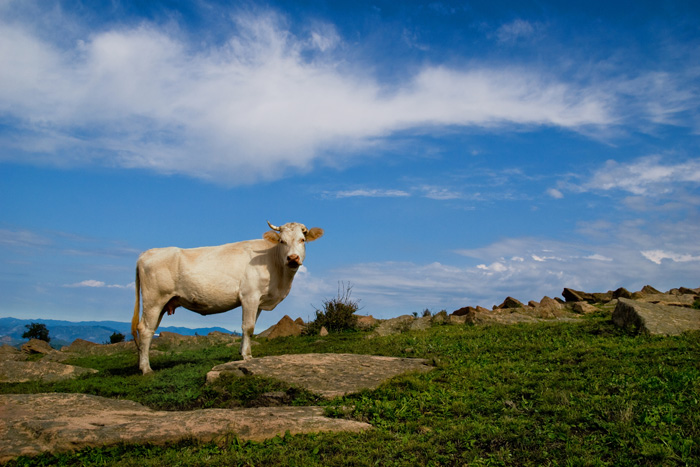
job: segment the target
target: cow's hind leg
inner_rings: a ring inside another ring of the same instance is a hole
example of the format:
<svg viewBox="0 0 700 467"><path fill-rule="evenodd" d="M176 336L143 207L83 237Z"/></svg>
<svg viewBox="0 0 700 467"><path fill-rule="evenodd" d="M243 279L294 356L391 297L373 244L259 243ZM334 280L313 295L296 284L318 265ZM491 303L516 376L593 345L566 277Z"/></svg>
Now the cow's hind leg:
<svg viewBox="0 0 700 467"><path fill-rule="evenodd" d="M149 355L149 351L153 336L165 311L163 308L164 304L151 305L148 306L144 303L143 313L138 324L139 344L139 367L144 374L152 373L153 371L150 366Z"/></svg>

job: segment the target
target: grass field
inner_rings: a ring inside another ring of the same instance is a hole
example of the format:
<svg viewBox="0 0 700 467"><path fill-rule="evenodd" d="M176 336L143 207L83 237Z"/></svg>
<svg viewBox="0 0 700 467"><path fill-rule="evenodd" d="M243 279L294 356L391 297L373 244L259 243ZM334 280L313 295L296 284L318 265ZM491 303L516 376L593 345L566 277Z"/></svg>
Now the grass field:
<svg viewBox="0 0 700 467"><path fill-rule="evenodd" d="M110 397L131 399L160 410L179 410L256 405L259 396L266 391L288 391L295 405L324 405L329 415L367 421L376 428L361 434L323 434L279 437L260 443L231 440L224 445L180 443L165 447L135 445L90 449L71 454L18 459L7 465L122 465L127 466L226 465L406 465L602 465L621 466L700 465L700 333L665 338L628 335L611 324L609 317L602 314L571 323L479 327L438 325L428 330L366 340L364 332L315 337L299 337L264 341L253 349L254 356L316 352L346 352L433 359L437 367L431 373L400 376L377 389L327 401L281 382L257 377L226 379L216 386L203 386L205 374L213 365L231 360L233 349L224 347L190 349L174 348L151 359L156 374L144 377L137 373L135 354L83 358L68 363L99 369L101 374L69 382L0 384L2 393L43 392L81 392Z"/></svg>

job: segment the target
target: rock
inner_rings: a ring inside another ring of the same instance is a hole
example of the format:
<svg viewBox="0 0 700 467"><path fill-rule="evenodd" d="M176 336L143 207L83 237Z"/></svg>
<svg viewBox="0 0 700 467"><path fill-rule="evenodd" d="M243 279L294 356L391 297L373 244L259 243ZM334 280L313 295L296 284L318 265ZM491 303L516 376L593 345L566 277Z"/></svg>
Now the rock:
<svg viewBox="0 0 700 467"><path fill-rule="evenodd" d="M632 294L626 289L622 287L619 288L612 293L613 299L624 298L632 299Z"/></svg>
<svg viewBox="0 0 700 467"><path fill-rule="evenodd" d="M21 349L23 353L30 354L47 354L53 351L53 349L48 342L38 339L31 339L26 343L22 345Z"/></svg>
<svg viewBox="0 0 700 467"><path fill-rule="evenodd" d="M525 308L525 305L521 302L516 299L509 296L508 296L501 305L500 305L494 308L502 309L521 308Z"/></svg>
<svg viewBox="0 0 700 467"><path fill-rule="evenodd" d="M468 315L460 315L462 316L451 314L453 315L449 315L448 324L455 325L459 325L467 323Z"/></svg>
<svg viewBox="0 0 700 467"><path fill-rule="evenodd" d="M403 315L398 317L381 322L369 337L387 336L407 331L412 323L416 319L412 316L408 315Z"/></svg>
<svg viewBox="0 0 700 467"><path fill-rule="evenodd" d="M77 339L67 346L63 346L61 349L62 352L87 353L91 353L95 349L101 345L96 343L81 339Z"/></svg>
<svg viewBox="0 0 700 467"><path fill-rule="evenodd" d="M597 299L591 294L585 293L587 292L577 291L569 288L565 288L562 293L562 297L563 296L567 303L572 302L579 302L584 301L590 303L596 303Z"/></svg>
<svg viewBox="0 0 700 467"><path fill-rule="evenodd" d="M662 294L662 292L649 285L646 285L642 288L641 293L648 294Z"/></svg>
<svg viewBox="0 0 700 467"><path fill-rule="evenodd" d="M433 368L427 360L351 354L297 354L255 358L245 361L236 361L215 366L207 375L207 383L215 382L222 374L231 374L237 376L256 375L274 378L301 387L328 399L363 390L375 388L385 381L400 374L411 371L427 372Z"/></svg>
<svg viewBox="0 0 700 467"><path fill-rule="evenodd" d="M586 302L577 302L572 305L572 309L575 313L584 314L592 313L597 311L598 309L594 306Z"/></svg>
<svg viewBox="0 0 700 467"><path fill-rule="evenodd" d="M606 303L613 299L613 294L612 290L604 293L594 293L590 294L595 300L594 304L595 303Z"/></svg>
<svg viewBox="0 0 700 467"><path fill-rule="evenodd" d="M618 326L638 332L654 335L677 335L687 331L700 330L700 310L641 302L623 298L619 298L618 303L613 313L613 322Z"/></svg>
<svg viewBox="0 0 700 467"><path fill-rule="evenodd" d="M10 360L15 361L22 361L27 359L27 355L23 353L18 349L9 345L5 344L0 347L0 361L6 361Z"/></svg>
<svg viewBox="0 0 700 467"><path fill-rule="evenodd" d="M350 420L325 417L323 407L288 407L236 409L208 409L180 412L151 410L135 402L81 394L0 394L0 411L3 415L0 425L0 462L6 462L21 455L34 456L45 452L58 453L79 449L131 443L148 443L160 445L193 439L202 442L223 441L233 432L239 439L258 441L284 435L287 431L291 434L343 431L357 432L372 429L369 424Z"/></svg>
<svg viewBox="0 0 700 467"><path fill-rule="evenodd" d="M10 382L14 383L18 382L37 381L57 381L74 378L86 374L97 373L97 370L68 365L40 360L35 362L25 361L0 361L0 382Z"/></svg>
<svg viewBox="0 0 700 467"><path fill-rule="evenodd" d="M539 311L540 317L547 318L555 318L561 316L564 309L564 305L553 299L545 295L540 302L538 307L535 309Z"/></svg>
<svg viewBox="0 0 700 467"><path fill-rule="evenodd" d="M528 307L532 308L536 308L540 306L540 303L533 300L530 300L528 303Z"/></svg>
<svg viewBox="0 0 700 467"><path fill-rule="evenodd" d="M304 327L296 323L286 314L279 322L258 335L258 337L266 337L264 338L272 339L280 337L297 336L301 335Z"/></svg>
<svg viewBox="0 0 700 467"><path fill-rule="evenodd" d="M432 324L432 320L433 318L429 316L425 316L420 318L414 319L412 323L410 323L409 330L414 331L426 330L430 328Z"/></svg>
<svg viewBox="0 0 700 467"><path fill-rule="evenodd" d="M328 335L329 334L327 328L326 330L325 326L322 326L319 333L319 336L324 337Z"/></svg>
<svg viewBox="0 0 700 467"><path fill-rule="evenodd" d="M295 320L294 319L294 323L300 326L304 327L305 325L304 321L299 317Z"/></svg>
<svg viewBox="0 0 700 467"><path fill-rule="evenodd" d="M452 316L463 316L468 315L477 311L474 307L468 306L467 306L454 311L451 315Z"/></svg>
<svg viewBox="0 0 700 467"><path fill-rule="evenodd" d="M360 329L364 330L368 330L374 327L379 322L372 315L364 316L358 315L354 315L356 318L356 324Z"/></svg>
<svg viewBox="0 0 700 467"><path fill-rule="evenodd" d="M443 310L430 317L429 317L433 325L437 325L446 323L448 319L447 316L447 311Z"/></svg>
<svg viewBox="0 0 700 467"><path fill-rule="evenodd" d="M684 287L680 287L678 290L679 294L684 295L696 295L700 294L700 288L696 289L692 289Z"/></svg>
<svg viewBox="0 0 700 467"><path fill-rule="evenodd" d="M653 294L644 294L640 296L637 296L636 300L641 302L684 307L691 307L695 299L696 295L691 295Z"/></svg>

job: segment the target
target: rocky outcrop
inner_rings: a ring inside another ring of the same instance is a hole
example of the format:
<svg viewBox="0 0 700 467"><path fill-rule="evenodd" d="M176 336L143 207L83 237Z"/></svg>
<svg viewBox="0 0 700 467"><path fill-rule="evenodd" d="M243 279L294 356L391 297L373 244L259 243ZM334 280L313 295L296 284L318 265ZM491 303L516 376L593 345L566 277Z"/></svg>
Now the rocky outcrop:
<svg viewBox="0 0 700 467"><path fill-rule="evenodd" d="M383 321L375 328L370 337L377 337L386 336L407 331L415 319L416 318L410 315L404 315Z"/></svg>
<svg viewBox="0 0 700 467"><path fill-rule="evenodd" d="M633 331L653 335L677 335L687 331L700 330L700 310L684 307L664 305L620 298L614 311L612 319L615 324Z"/></svg>
<svg viewBox="0 0 700 467"><path fill-rule="evenodd" d="M11 360L18 361L22 361L27 359L27 355L23 353L18 349L9 345L4 345L0 346L0 361L6 361Z"/></svg>
<svg viewBox="0 0 700 467"><path fill-rule="evenodd" d="M367 330L371 329L380 322L371 315L363 316L365 315L354 315L356 318L356 324L359 329L363 330Z"/></svg>
<svg viewBox="0 0 700 467"><path fill-rule="evenodd" d="M273 378L304 388L325 398L331 398L359 391L363 389L372 389L394 376L411 371L427 372L433 368L427 360L351 354L297 354L262 357L244 361L236 361L215 366L207 375L207 381L211 383L226 374L237 376L255 375Z"/></svg>
<svg viewBox="0 0 700 467"><path fill-rule="evenodd" d="M297 336L300 336L304 329L303 321L299 318L294 322L289 316L285 315L279 322L266 330L257 335L259 337L271 339L282 337Z"/></svg>
<svg viewBox="0 0 700 467"><path fill-rule="evenodd" d="M26 343L21 346L21 351L27 354L46 354L51 353L54 349L50 346L48 342L38 339L31 339Z"/></svg>
<svg viewBox="0 0 700 467"><path fill-rule="evenodd" d="M325 417L323 407L271 407L244 409L209 409L180 412L155 411L131 401L109 399L85 394L0 394L0 463L22 455L32 456L47 452L58 453L86 448L127 443L150 443L159 445L193 439L205 442L223 440L232 434L243 440L259 441L280 435L334 431L348 431L357 432L370 429L370 425L357 421Z"/></svg>
<svg viewBox="0 0 700 467"><path fill-rule="evenodd" d="M508 296L501 305L495 306L494 305L494 309L505 309L520 308L524 308L525 306L523 303L516 299L512 297Z"/></svg>
<svg viewBox="0 0 700 467"><path fill-rule="evenodd" d="M35 362L31 361L0 361L0 382L10 382L14 383L32 381L56 381L75 378L87 374L97 373L97 370L54 362L40 360Z"/></svg>

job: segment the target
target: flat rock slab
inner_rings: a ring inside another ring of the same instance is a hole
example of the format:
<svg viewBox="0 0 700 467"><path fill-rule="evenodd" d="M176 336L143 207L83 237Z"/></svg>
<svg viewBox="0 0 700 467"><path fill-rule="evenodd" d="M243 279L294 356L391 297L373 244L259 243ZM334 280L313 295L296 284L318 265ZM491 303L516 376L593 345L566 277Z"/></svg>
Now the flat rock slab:
<svg viewBox="0 0 700 467"><path fill-rule="evenodd" d="M56 381L74 378L86 374L97 373L97 370L58 363L57 362L39 361L34 362L28 361L0 361L0 381L5 383L12 382L43 381Z"/></svg>
<svg viewBox="0 0 700 467"><path fill-rule="evenodd" d="M613 321L616 325L652 335L678 335L686 331L700 330L700 310L682 307L639 302L634 300L619 298L618 303L613 313Z"/></svg>
<svg viewBox="0 0 700 467"><path fill-rule="evenodd" d="M412 371L427 372L433 368L428 360L351 354L315 354L280 355L256 358L245 361L236 361L215 366L207 375L207 382L213 382L223 374L232 374L237 376L254 375L270 377L299 386L328 399L367 389L375 388L385 381L400 374Z"/></svg>
<svg viewBox="0 0 700 467"><path fill-rule="evenodd" d="M149 443L161 445L191 439L207 442L221 440L232 434L243 440L259 441L289 432L295 434L329 431L348 431L357 432L372 428L368 424L350 420L334 419L323 416L323 407L284 407L241 409L207 409L182 412L155 411L132 401L111 399L83 394L10 394L0 396L0 463L22 455L34 456L48 451L53 453L70 451L96 446L104 446L122 443Z"/></svg>

